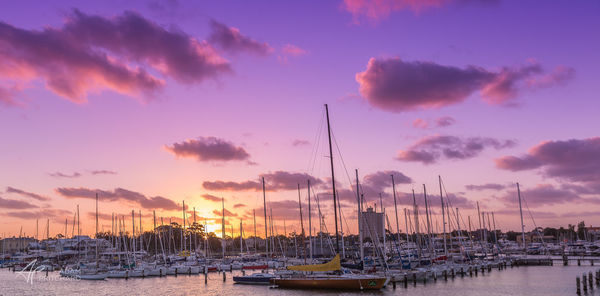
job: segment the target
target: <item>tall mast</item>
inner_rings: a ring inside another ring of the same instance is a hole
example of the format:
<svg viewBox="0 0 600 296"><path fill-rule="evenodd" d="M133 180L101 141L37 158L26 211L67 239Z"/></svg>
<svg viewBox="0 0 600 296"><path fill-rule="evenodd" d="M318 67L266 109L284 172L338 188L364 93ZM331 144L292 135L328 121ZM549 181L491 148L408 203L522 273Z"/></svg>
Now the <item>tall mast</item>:
<svg viewBox="0 0 600 296"><path fill-rule="evenodd" d="M253 209L253 213L254 229L254 249L255 255L257 252L257 239L256 222L256 218L255 209Z"/></svg>
<svg viewBox="0 0 600 296"><path fill-rule="evenodd" d="M77 205L77 224L78 244L78 248L77 246L78 252L78 258L80 258L80 245L79 247L80 241L80 234L81 236L80 230L81 230L80 226L79 205Z"/></svg>
<svg viewBox="0 0 600 296"><path fill-rule="evenodd" d="M132 251L134 255L134 261L135 259L136 244L135 241L135 217L134 210L132 210L132 240L133 244Z"/></svg>
<svg viewBox="0 0 600 296"><path fill-rule="evenodd" d="M96 267L98 267L98 228L98 193L96 193L96 216L95 214L96 222L96 228L95 241L96 251L95 249L96 263Z"/></svg>
<svg viewBox="0 0 600 296"><path fill-rule="evenodd" d="M95 235L97 239L98 233L98 193L96 193L96 216L95 214L96 222L96 235Z"/></svg>
<svg viewBox="0 0 600 296"><path fill-rule="evenodd" d="M345 258L345 250L344 237L342 215L342 211L340 203L340 199L339 198L337 199L338 205L339 217L341 242L342 256L342 258Z"/></svg>
<svg viewBox="0 0 600 296"><path fill-rule="evenodd" d="M141 253L143 250L143 236L142 221L142 217L141 210L139 210L139 241L139 249Z"/></svg>
<svg viewBox="0 0 600 296"><path fill-rule="evenodd" d="M364 258L363 237L363 233L362 208L359 187L358 169L355 170L356 178L356 189L357 199L358 221L359 243L360 256L361 262L361 266L364 271Z"/></svg>
<svg viewBox="0 0 600 296"><path fill-rule="evenodd" d="M336 238L336 252L338 253L340 252L339 239L338 226L337 207L335 182L334 171L334 167L332 147L331 134L331 130L328 110L328 106L329 105L325 104L327 124L328 128L329 149L330 155L331 172L332 178L332 186L334 209L335 230Z"/></svg>
<svg viewBox="0 0 600 296"><path fill-rule="evenodd" d="M432 245L433 240L432 239L431 226L430 222L430 218L428 204L425 184L423 184L423 189L425 204L426 218L427 234L429 238L428 247L429 247L430 255L431 256L433 255L433 251L434 249Z"/></svg>
<svg viewBox="0 0 600 296"><path fill-rule="evenodd" d="M408 244L409 240L409 230L408 219L407 210L405 207L404 209L405 224L406 230L406 241Z"/></svg>
<svg viewBox="0 0 600 296"><path fill-rule="evenodd" d="M194 227L197 227L196 222L196 214L195 207L193 207L193 223ZM194 231L194 251L196 251L197 245L197 235L195 229ZM191 236L190 238L190 250L192 249Z"/></svg>
<svg viewBox="0 0 600 296"><path fill-rule="evenodd" d="M456 214L457 228L459 240L459 244L462 246L461 236L461 232L460 223L459 209L457 206L456 210Z"/></svg>
<svg viewBox="0 0 600 296"><path fill-rule="evenodd" d="M495 221L494 212L492 212L493 228L495 240L496 245L499 245L498 244L498 242L496 228ZM497 246L495 246L497 247L499 246Z"/></svg>
<svg viewBox="0 0 600 296"><path fill-rule="evenodd" d="M417 206L415 194L413 188L412 193L413 197L414 217L415 223L416 243L417 244L419 259L421 256L421 251L422 253L420 236L419 230L418 211L418 206Z"/></svg>
<svg viewBox="0 0 600 296"><path fill-rule="evenodd" d="M301 234L301 240L303 251L304 262L306 265L306 250L304 238L305 234L303 224L303 218L301 201L300 186L298 182L297 186L298 190L298 194L299 210L300 214Z"/></svg>
<svg viewBox="0 0 600 296"><path fill-rule="evenodd" d="M310 179L307 180L308 196L308 202L309 230L309 255L311 263L312 263L313 257L313 252L312 237L312 233L311 208L310 183Z"/></svg>
<svg viewBox="0 0 600 296"><path fill-rule="evenodd" d="M395 217L397 229L397 235L398 245L400 240L399 225L398 211L397 204L396 194L395 185L394 176L392 173L391 177L392 181L393 193L394 204L395 212Z"/></svg>
<svg viewBox="0 0 600 296"><path fill-rule="evenodd" d="M183 201L182 204L182 216L183 220L182 237L181 235L182 243L182 250L185 251L186 249L186 245L185 230L186 224L185 205L185 201Z"/></svg>
<svg viewBox="0 0 600 296"><path fill-rule="evenodd" d="M243 228L242 219L240 219L240 255L244 254L243 253Z"/></svg>
<svg viewBox="0 0 600 296"><path fill-rule="evenodd" d="M222 198L222 254L223 260L225 257L225 253L226 243L225 238L226 240L225 233L225 215L224 202L224 198Z"/></svg>
<svg viewBox="0 0 600 296"><path fill-rule="evenodd" d="M476 202L477 208L478 217L479 225L479 230L480 244L483 239L483 233L482 226L481 215L480 210L479 203L478 201Z"/></svg>
<svg viewBox="0 0 600 296"><path fill-rule="evenodd" d="M521 201L520 188L518 181L517 183L518 197L519 203L520 217L521 221L522 237L523 249L525 253L525 257L527 255L526 252L526 245L524 228L525 226L523 220L523 214Z"/></svg>
<svg viewBox="0 0 600 296"><path fill-rule="evenodd" d="M266 254L267 258L269 254L268 229L268 226L267 219L268 221L267 212L266 196L265 189L265 181L263 176L262 179L262 189L263 193L264 213L265 236L265 240Z"/></svg>
<svg viewBox="0 0 600 296"><path fill-rule="evenodd" d="M158 249L157 248L157 240L156 223L156 219L155 210L153 210L153 227L154 239L154 243L155 249L154 247L155 259L156 259Z"/></svg>
<svg viewBox="0 0 600 296"><path fill-rule="evenodd" d="M440 193L441 209L443 221L443 236L444 250L444 254L447 258L448 254L447 250L446 231L446 224L444 207L444 203L442 190L441 177L439 174L438 177Z"/></svg>

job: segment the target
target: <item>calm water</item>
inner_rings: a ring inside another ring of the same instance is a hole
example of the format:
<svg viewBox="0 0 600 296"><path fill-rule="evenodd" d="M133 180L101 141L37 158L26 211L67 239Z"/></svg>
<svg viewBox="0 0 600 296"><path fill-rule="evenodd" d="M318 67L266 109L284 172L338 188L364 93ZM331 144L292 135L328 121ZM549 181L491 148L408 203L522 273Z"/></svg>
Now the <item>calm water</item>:
<svg viewBox="0 0 600 296"><path fill-rule="evenodd" d="M394 291L391 286L379 292L347 292L286 290L269 288L264 286L246 286L232 284L232 276L240 272L227 273L227 279L224 284L220 273L210 273L208 285L204 285L204 275L199 275L158 278L132 279L111 279L104 281L69 281L59 277L58 272L50 273L48 279L44 279L41 273L34 277L33 284L28 283L25 278L4 269L0 270L0 295L166 295L319 295L345 295L362 294L385 295L443 295L447 296L462 295L525 295L529 296L548 295L575 295L575 277L585 272L598 270L600 266L571 266L565 267L555 266L551 267L529 267L509 268L502 271L494 270L490 273L471 278L467 276L450 279L446 282L440 279L435 283L431 281L426 284L409 285L406 289L400 283ZM600 289L595 289L587 295L600 295Z"/></svg>

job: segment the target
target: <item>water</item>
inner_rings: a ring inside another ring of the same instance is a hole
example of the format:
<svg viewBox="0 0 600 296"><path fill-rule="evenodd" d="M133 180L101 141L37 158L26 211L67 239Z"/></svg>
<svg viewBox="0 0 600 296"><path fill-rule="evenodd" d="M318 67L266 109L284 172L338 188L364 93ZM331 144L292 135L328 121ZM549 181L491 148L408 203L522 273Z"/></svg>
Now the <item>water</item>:
<svg viewBox="0 0 600 296"><path fill-rule="evenodd" d="M298 295L353 295L357 294L390 295L432 295L457 296L484 295L488 296L503 295L525 295L529 296L554 295L575 295L575 278L585 273L594 272L600 268L591 266L553 266L541 267L516 267L500 271L496 270L477 277L457 277L446 282L440 278L434 283L431 279L425 286L422 282L413 287L412 283L406 288L399 282L395 291L390 285L383 290L374 292L348 292L292 290L275 289L263 286L234 285L231 276L241 274L241 272L226 273L227 277L225 284L220 273L210 273L208 284L204 285L204 275L135 279L109 279L105 281L77 281L61 278L57 272L51 272L46 280L44 273L38 273L30 283L22 276L4 269L0 270L0 295L124 295L128 296L141 295L281 295L289 296ZM600 287L588 292L588 295L600 295Z"/></svg>

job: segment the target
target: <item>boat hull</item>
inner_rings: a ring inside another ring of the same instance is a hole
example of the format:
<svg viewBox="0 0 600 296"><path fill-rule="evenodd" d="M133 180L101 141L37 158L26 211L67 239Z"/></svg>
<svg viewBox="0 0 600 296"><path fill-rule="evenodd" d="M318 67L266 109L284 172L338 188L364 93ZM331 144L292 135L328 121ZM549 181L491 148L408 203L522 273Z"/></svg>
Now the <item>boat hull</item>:
<svg viewBox="0 0 600 296"><path fill-rule="evenodd" d="M251 265L243 266L242 269L247 270L252 270L267 269L268 267L268 265L264 264L266 265Z"/></svg>
<svg viewBox="0 0 600 296"><path fill-rule="evenodd" d="M241 276L243 277L233 277L233 281L237 284L256 285L269 285L270 283L270 278L261 278L251 277L247 277Z"/></svg>
<svg viewBox="0 0 600 296"><path fill-rule="evenodd" d="M281 288L302 289L325 289L348 290L377 290L382 289L386 281L386 278L366 278L364 279L352 278L285 278L283 279L271 279L270 283L276 285Z"/></svg>

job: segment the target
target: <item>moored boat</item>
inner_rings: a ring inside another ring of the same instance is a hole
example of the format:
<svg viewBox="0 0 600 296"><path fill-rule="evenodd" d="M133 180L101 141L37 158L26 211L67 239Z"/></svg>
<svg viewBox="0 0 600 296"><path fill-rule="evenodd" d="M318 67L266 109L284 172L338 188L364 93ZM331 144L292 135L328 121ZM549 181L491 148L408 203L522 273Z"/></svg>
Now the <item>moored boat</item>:
<svg viewBox="0 0 600 296"><path fill-rule="evenodd" d="M353 275L347 276L343 275L341 276L309 276L286 278L275 278L271 279L270 283L276 285L281 288L308 289L325 289L348 290L378 290L383 288L388 278L365 275Z"/></svg>
<svg viewBox="0 0 600 296"><path fill-rule="evenodd" d="M247 276L235 276L233 277L233 281L237 284L241 284L262 285L266 285L270 284L270 280L274 278L275 276L276 275L265 273L257 273Z"/></svg>

